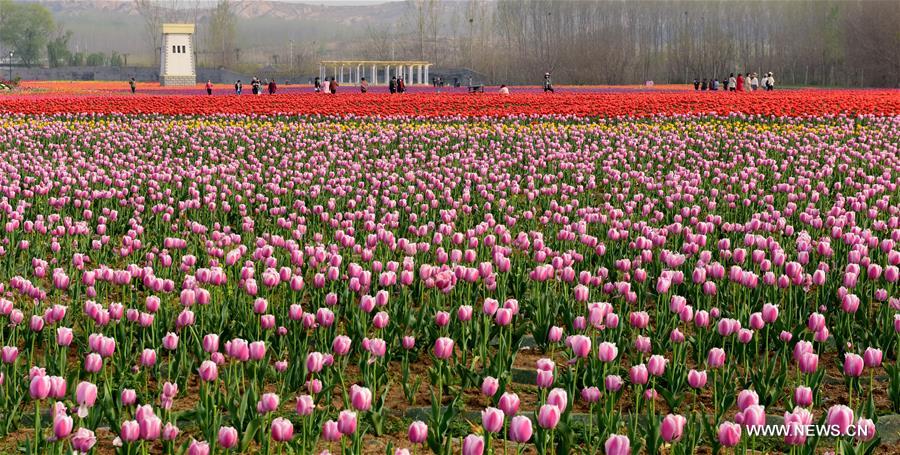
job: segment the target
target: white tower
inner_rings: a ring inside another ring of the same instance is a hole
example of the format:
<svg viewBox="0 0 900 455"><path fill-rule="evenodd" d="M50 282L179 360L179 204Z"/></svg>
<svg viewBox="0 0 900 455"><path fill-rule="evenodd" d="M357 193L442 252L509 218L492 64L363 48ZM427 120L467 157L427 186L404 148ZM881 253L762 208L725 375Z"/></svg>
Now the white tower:
<svg viewBox="0 0 900 455"><path fill-rule="evenodd" d="M196 74L192 38L195 28L195 24L179 24L171 23L162 25L162 41L160 75L160 82L162 86L191 85L196 85Z"/></svg>

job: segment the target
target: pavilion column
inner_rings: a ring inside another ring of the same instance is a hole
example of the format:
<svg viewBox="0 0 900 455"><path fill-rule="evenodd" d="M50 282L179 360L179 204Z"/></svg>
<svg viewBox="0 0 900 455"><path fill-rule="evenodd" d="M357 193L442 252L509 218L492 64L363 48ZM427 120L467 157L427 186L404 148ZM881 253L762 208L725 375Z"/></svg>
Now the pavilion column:
<svg viewBox="0 0 900 455"><path fill-rule="evenodd" d="M371 68L371 74L372 84L375 85L378 83L377 78L377 65L373 64Z"/></svg>
<svg viewBox="0 0 900 455"><path fill-rule="evenodd" d="M333 77L336 81L337 80L338 74L338 67L336 64L333 69Z"/></svg>
<svg viewBox="0 0 900 455"><path fill-rule="evenodd" d="M409 72L410 76L409 75L410 85L416 84L415 83L415 67L411 65L409 68Z"/></svg>
<svg viewBox="0 0 900 455"><path fill-rule="evenodd" d="M423 77L423 67L424 66L420 65L418 67L418 82L420 85L424 85L425 83Z"/></svg>
<svg viewBox="0 0 900 455"><path fill-rule="evenodd" d="M398 78L404 78L404 67L403 65L399 65L397 69L397 74Z"/></svg>
<svg viewBox="0 0 900 455"><path fill-rule="evenodd" d="M430 69L430 65L425 65L425 77L426 81L430 81L429 73Z"/></svg>
<svg viewBox="0 0 900 455"><path fill-rule="evenodd" d="M357 81L356 79L357 84L361 84L361 64L358 64L356 74L357 72Z"/></svg>

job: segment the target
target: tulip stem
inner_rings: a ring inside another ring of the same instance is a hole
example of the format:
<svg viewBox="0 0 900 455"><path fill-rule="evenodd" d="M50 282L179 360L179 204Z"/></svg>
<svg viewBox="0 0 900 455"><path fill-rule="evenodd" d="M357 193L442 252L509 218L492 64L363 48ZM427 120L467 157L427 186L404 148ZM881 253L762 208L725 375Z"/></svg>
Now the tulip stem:
<svg viewBox="0 0 900 455"><path fill-rule="evenodd" d="M35 400L35 439L34 454L37 455L40 453L39 451L41 435L41 430L40 407L40 400Z"/></svg>

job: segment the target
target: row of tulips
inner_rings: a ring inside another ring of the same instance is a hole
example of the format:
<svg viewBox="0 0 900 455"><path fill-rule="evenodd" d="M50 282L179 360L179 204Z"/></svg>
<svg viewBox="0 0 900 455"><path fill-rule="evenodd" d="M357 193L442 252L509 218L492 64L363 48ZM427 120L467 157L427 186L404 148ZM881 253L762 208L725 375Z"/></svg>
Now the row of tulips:
<svg viewBox="0 0 900 455"><path fill-rule="evenodd" d="M351 88L334 96L320 96L307 89L288 88L273 96L206 96L202 88L166 93L151 89L148 96L101 93L87 87L84 93L49 93L34 95L13 95L0 98L0 112L34 114L62 113L203 115L222 114L265 114L286 113L316 115L463 117L530 116L534 115L630 117L663 114L740 113L767 116L814 116L846 113L852 115L867 114L896 115L900 108L896 90L783 90L776 93L760 92L753 95L686 91L643 91L601 93L571 89L549 96L534 88L513 89L512 95L449 93L414 93L399 97L384 92L360 94Z"/></svg>
<svg viewBox="0 0 900 455"><path fill-rule="evenodd" d="M900 410L900 298L900 210L898 185L900 129L892 117L673 116L636 119L456 120L216 116L184 117L104 115L8 116L0 126L0 223L0 314L5 320L0 367L0 408L6 418L2 434L34 430L14 444L29 453L116 450L121 453L338 452L349 454L385 450L384 436L397 433L397 416L428 403L427 417L410 423L398 452L425 448L438 454L506 451L625 453L759 448L772 440L752 434L776 413L795 431L778 438L779 449L812 454L821 443L835 450L865 452L881 442L874 429L880 417ZM799 431L816 423L837 428L828 438ZM459 429L468 412L481 412L474 434ZM527 339L537 344L538 359L521 355Z"/></svg>

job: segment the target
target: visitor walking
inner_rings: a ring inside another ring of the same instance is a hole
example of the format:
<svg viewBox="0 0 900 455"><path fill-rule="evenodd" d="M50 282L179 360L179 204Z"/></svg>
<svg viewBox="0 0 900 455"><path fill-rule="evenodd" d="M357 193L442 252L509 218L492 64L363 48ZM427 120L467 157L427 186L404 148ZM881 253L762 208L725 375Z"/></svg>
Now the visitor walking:
<svg viewBox="0 0 900 455"><path fill-rule="evenodd" d="M208 80L205 87L208 95L212 95L213 85L211 84L211 80Z"/></svg>
<svg viewBox="0 0 900 455"><path fill-rule="evenodd" d="M129 82L131 93L134 94L136 93L136 85L135 78L133 77L131 77Z"/></svg>
<svg viewBox="0 0 900 455"><path fill-rule="evenodd" d="M318 93L321 91L322 87L320 77L316 76L314 80L314 88L316 93Z"/></svg>
<svg viewBox="0 0 900 455"><path fill-rule="evenodd" d="M736 91L739 92L743 92L744 90L744 79L743 74L739 73L736 80Z"/></svg>
<svg viewBox="0 0 900 455"><path fill-rule="evenodd" d="M234 83L235 94L237 95L241 95L242 93L242 84L241 80L237 80L235 84Z"/></svg>
<svg viewBox="0 0 900 455"><path fill-rule="evenodd" d="M736 85L736 78L734 77L734 73L730 73L729 78L727 84L727 90L730 91L735 91Z"/></svg>
<svg viewBox="0 0 900 455"><path fill-rule="evenodd" d="M714 91L718 91L719 89L719 80L715 78L713 78L710 84L710 90Z"/></svg>
<svg viewBox="0 0 900 455"><path fill-rule="evenodd" d="M401 93L405 93L406 89L405 83L402 77L401 77L397 79L397 92L403 94Z"/></svg>
<svg viewBox="0 0 900 455"><path fill-rule="evenodd" d="M336 94L338 86L338 84L334 77L332 77L329 84L329 89L331 94Z"/></svg>
<svg viewBox="0 0 900 455"><path fill-rule="evenodd" d="M695 78L693 81L693 86L695 91L701 90L700 89L700 82L699 80Z"/></svg>
<svg viewBox="0 0 900 455"><path fill-rule="evenodd" d="M369 84L368 83L365 77L362 77L360 81L360 92L364 94L367 93Z"/></svg>
<svg viewBox="0 0 900 455"><path fill-rule="evenodd" d="M759 81L756 73L753 73L750 82L750 87L751 91L755 91L758 90L759 86Z"/></svg>
<svg viewBox="0 0 900 455"><path fill-rule="evenodd" d="M394 77L392 77L389 83L389 93L393 94L396 93L397 89L397 79L395 75Z"/></svg>
<svg viewBox="0 0 900 455"><path fill-rule="evenodd" d="M549 71L548 73L545 73L544 78L543 85L543 89L545 93L548 92L553 93L554 91Z"/></svg>
<svg viewBox="0 0 900 455"><path fill-rule="evenodd" d="M276 93L277 87L276 82L274 79L269 82L268 87L268 91L270 95L274 95Z"/></svg>
<svg viewBox="0 0 900 455"><path fill-rule="evenodd" d="M501 85L499 90L499 94L504 95L509 95L510 92L509 91L508 87L505 85Z"/></svg>
<svg viewBox="0 0 900 455"><path fill-rule="evenodd" d="M703 78L701 84L701 91L706 91L708 88L708 83L706 78Z"/></svg>
<svg viewBox="0 0 900 455"><path fill-rule="evenodd" d="M259 95L260 93L260 82L258 78L254 77L251 83L252 90L252 94L255 95Z"/></svg>
<svg viewBox="0 0 900 455"><path fill-rule="evenodd" d="M775 80L772 72L768 72L767 77L765 79L765 83L766 91L773 91L775 86Z"/></svg>

